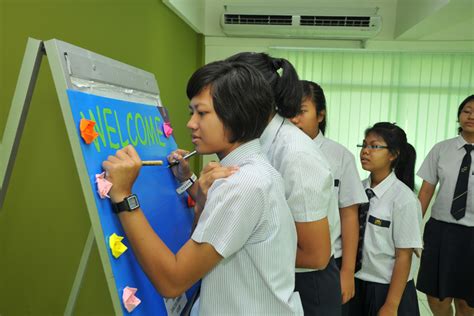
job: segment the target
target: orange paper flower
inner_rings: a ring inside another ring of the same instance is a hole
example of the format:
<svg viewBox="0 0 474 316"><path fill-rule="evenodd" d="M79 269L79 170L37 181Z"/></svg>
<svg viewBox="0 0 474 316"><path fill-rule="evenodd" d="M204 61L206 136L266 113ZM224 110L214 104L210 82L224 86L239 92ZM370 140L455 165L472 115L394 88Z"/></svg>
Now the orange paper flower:
<svg viewBox="0 0 474 316"><path fill-rule="evenodd" d="M91 144L94 140L94 139L98 137L99 134L94 130L94 125L97 124L93 121L82 118L80 122L80 128L81 136L87 144Z"/></svg>

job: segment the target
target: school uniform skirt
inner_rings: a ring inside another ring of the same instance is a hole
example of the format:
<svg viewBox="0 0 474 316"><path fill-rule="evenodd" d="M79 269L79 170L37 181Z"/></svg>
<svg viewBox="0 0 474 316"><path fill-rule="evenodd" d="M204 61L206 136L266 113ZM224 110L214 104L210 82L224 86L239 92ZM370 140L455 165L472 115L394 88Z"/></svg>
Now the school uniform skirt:
<svg viewBox="0 0 474 316"><path fill-rule="evenodd" d="M337 316L341 316L341 307L342 301L339 270L333 257L332 256L326 268L322 270L307 272L299 272L295 274L295 291L299 292L303 307L304 315L308 316L310 315Z"/></svg>
<svg viewBox="0 0 474 316"><path fill-rule="evenodd" d="M424 234L424 248L422 253L417 283L417 289L422 292L430 296L438 298L441 300L448 297L461 299L465 300L470 307L474 307L474 227L469 227L461 225L449 223L430 218L425 227Z"/></svg>
<svg viewBox="0 0 474 316"><path fill-rule="evenodd" d="M365 281L355 278L355 295L353 299L348 302L351 316L374 316L378 315L378 312L385 302L389 291L390 284L384 284L373 282ZM399 305L397 315L400 316L418 316L420 315L415 285L413 280L410 280L406 286Z"/></svg>

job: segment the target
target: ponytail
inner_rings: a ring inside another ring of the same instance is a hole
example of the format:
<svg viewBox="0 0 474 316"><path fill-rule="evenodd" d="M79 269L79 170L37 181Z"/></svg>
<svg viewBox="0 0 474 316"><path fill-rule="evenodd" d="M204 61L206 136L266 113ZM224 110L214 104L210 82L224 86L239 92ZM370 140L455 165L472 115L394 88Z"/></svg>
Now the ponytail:
<svg viewBox="0 0 474 316"><path fill-rule="evenodd" d="M405 131L394 123L384 122L379 122L365 131L365 137L369 134L373 133L383 138L387 145L389 150L397 158L391 162L391 168L394 169L397 178L405 184L412 190L414 190L414 173L416 158L416 152L414 147L408 143Z"/></svg>
<svg viewBox="0 0 474 316"><path fill-rule="evenodd" d="M405 146L402 146L402 150L398 156L398 163L394 167L397 178L408 186L413 192L415 185L415 178L414 173L416 158L416 152L414 147L410 144L407 141Z"/></svg>
<svg viewBox="0 0 474 316"><path fill-rule="evenodd" d="M251 65L259 70L272 88L277 113L286 118L292 118L298 113L301 105L302 95L302 88L296 71L293 66L288 60L281 58L273 58L264 53L260 53L242 52L225 59L228 61L237 61L246 63ZM278 72L281 68L281 74Z"/></svg>
<svg viewBox="0 0 474 316"><path fill-rule="evenodd" d="M277 112L283 117L287 118L291 118L297 115L301 106L302 94L302 90L300 81L296 71L293 66L288 60L284 59L280 59L280 61L282 72L281 76L278 78L276 86L274 90L276 105L277 103Z"/></svg>

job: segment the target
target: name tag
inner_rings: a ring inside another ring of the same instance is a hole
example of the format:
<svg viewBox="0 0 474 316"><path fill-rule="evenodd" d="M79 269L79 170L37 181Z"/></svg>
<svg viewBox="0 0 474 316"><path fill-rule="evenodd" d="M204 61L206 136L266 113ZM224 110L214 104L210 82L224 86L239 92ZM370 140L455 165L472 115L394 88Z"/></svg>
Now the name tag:
<svg viewBox="0 0 474 316"><path fill-rule="evenodd" d="M371 215L369 217L369 222L377 226L389 228L391 222L389 221L377 218Z"/></svg>

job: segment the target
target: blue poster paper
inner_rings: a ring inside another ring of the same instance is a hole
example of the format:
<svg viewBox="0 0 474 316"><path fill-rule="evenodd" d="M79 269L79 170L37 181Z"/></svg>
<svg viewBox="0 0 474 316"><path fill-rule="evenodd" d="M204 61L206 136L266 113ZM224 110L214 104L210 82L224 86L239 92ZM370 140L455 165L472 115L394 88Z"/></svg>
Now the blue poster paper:
<svg viewBox="0 0 474 316"><path fill-rule="evenodd" d="M82 152L92 187L97 191L96 174L103 172L101 164L110 155L114 155L117 150L129 144L135 147L142 160L164 160L164 166L143 167L133 188L133 193L137 194L143 211L154 230L175 254L190 237L193 218L193 210L187 207L187 194L178 195L175 190L179 185L167 165L166 156L177 147L173 137L166 138L162 130L163 119L157 107L153 106L97 96L68 89L68 96L77 131L77 136L80 140ZM93 191L104 236L104 242L107 248L115 282L124 315L128 314L122 303L122 293L126 286L138 288L136 295L142 302L131 314L135 315L166 315L166 308L162 298L145 275L136 259L116 214L112 212L110 199L100 199L98 192ZM80 136L79 124L82 117L96 122L95 130L99 135L92 144L87 145ZM109 247L109 236L114 233L125 237L122 242L129 248L118 259L114 258ZM196 290L196 285L187 292L188 300Z"/></svg>

